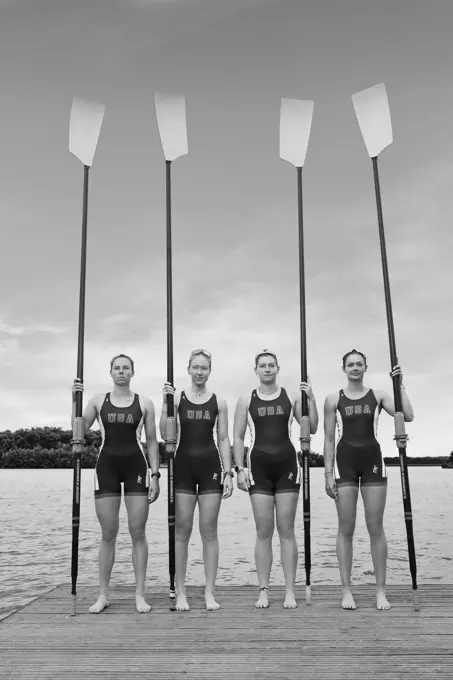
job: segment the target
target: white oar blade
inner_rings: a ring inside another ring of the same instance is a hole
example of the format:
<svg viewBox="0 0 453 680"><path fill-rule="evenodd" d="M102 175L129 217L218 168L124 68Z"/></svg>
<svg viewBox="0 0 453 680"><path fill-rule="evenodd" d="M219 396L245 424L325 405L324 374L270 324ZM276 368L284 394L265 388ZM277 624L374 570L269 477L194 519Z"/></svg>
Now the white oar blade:
<svg viewBox="0 0 453 680"><path fill-rule="evenodd" d="M155 91L155 104L158 127L165 158L168 161L172 161L179 157L188 154L188 148L185 98L181 95L176 95L166 94Z"/></svg>
<svg viewBox="0 0 453 680"><path fill-rule="evenodd" d="M309 100L305 100L282 98L281 103L280 128L280 157L285 160L291 163L296 167L303 167L307 151L313 114L314 102Z"/></svg>
<svg viewBox="0 0 453 680"><path fill-rule="evenodd" d="M353 104L359 125L368 153L371 158L378 156L380 152L392 143L393 139L390 112L385 84L381 83L377 85L352 95Z"/></svg>
<svg viewBox="0 0 453 680"><path fill-rule="evenodd" d="M74 95L70 116L69 137L69 151L81 161L85 166L91 166L96 148L105 111L105 106L96 102L88 101L82 99Z"/></svg>

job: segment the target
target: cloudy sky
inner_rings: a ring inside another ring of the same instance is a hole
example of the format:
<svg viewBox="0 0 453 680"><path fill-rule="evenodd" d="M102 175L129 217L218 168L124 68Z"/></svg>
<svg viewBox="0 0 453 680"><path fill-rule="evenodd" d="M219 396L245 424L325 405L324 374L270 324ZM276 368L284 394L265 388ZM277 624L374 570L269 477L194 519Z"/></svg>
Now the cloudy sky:
<svg viewBox="0 0 453 680"><path fill-rule="evenodd" d="M253 355L264 346L276 349L281 363L281 384L294 391L300 375L296 170L278 158L280 97L311 99L316 103L304 175L308 367L321 413L325 395L344 386L340 357L354 346L368 354L368 385L391 391L389 355L372 171L351 103L351 94L384 81L391 107L394 142L379 158L397 348L417 420L408 426L410 455L447 455L452 448L453 308L452 274L453 220L452 124L453 114L452 41L453 4L448 0L266 0L82 0L70 4L55 0L0 0L0 54L2 171L0 213L2 227L0 333L2 371L0 429L69 424L70 390L76 367L81 218L82 166L68 151L69 116L73 94L105 104L106 112L91 174L87 274L85 394L109 390L109 359L120 350L131 354L137 363L133 388L161 403L161 388L166 376L165 278L165 167L155 119L153 89L176 92L186 96L189 154L172 165L174 252L175 385L187 385L186 360L191 349L204 346L214 354L210 387L228 400L231 430L236 397L254 387ZM396 455L391 417L381 416L380 439L386 455ZM312 449L322 451L322 419Z"/></svg>

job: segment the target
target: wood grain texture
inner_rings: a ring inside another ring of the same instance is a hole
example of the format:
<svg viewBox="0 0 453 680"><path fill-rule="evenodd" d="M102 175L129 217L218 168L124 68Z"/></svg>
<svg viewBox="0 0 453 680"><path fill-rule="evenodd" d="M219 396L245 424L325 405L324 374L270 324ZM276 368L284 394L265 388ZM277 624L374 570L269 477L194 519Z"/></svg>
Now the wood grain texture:
<svg viewBox="0 0 453 680"><path fill-rule="evenodd" d="M453 679L453 584L420 586L420 612L414 612L411 588L407 586L388 586L387 593L393 608L388 612L376 611L373 587L359 586L353 588L358 608L355 612L344 612L339 605L341 592L338 587L318 585L312 588L312 607L305 606L303 587L299 594L299 608L285 611L282 606L284 592L282 587L271 588L271 606L266 610L254 609L257 589L249 586L219 587L216 594L222 609L216 612L205 611L202 587L188 587L190 612L170 612L167 592L160 588L147 592L153 608L147 615L135 612L133 588L112 587L109 609L98 615L88 614L88 608L97 598L96 587L79 587L76 617L70 616L72 604L69 585L58 586L0 621L0 678L6 680L88 679L105 678L113 680L128 678L244 680L313 679L384 680Z"/></svg>

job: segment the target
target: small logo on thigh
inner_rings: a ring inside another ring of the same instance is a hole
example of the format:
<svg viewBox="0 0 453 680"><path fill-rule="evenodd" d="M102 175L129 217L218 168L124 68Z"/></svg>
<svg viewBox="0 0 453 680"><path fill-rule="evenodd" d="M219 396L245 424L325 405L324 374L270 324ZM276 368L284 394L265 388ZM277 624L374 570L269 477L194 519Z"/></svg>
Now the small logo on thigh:
<svg viewBox="0 0 453 680"><path fill-rule="evenodd" d="M218 473L214 473L213 476L213 480L217 480L218 478Z"/></svg>
<svg viewBox="0 0 453 680"><path fill-rule="evenodd" d="M375 464L373 468L373 473L376 474L377 474L378 470L378 468Z"/></svg>
<svg viewBox="0 0 453 680"><path fill-rule="evenodd" d="M288 477L289 480L292 480L294 475L294 474L295 473L291 472Z"/></svg>
<svg viewBox="0 0 453 680"><path fill-rule="evenodd" d="M142 481L142 477L139 475L138 474L137 483L141 483Z"/></svg>

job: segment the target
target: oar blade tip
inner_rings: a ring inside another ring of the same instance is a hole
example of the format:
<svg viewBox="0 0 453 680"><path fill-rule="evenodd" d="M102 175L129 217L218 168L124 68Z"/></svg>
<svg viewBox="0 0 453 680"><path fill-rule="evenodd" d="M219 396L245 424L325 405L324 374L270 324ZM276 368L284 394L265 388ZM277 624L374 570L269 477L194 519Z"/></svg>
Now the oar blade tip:
<svg viewBox="0 0 453 680"><path fill-rule="evenodd" d="M304 100L285 98L281 98L280 123L280 157L296 167L303 167L307 151L310 134L313 115L314 102L310 100Z"/></svg>
<svg viewBox="0 0 453 680"><path fill-rule="evenodd" d="M359 92L352 95L352 99L359 126L370 158L376 157L383 150L393 142L392 129L390 111L386 89L384 83L379 84Z"/></svg>
<svg viewBox="0 0 453 680"><path fill-rule="evenodd" d="M71 108L69 130L69 151L81 161L86 166L91 166L96 148L104 115L105 111L105 106L97 102L92 101L88 101L77 96L74 96Z"/></svg>
<svg viewBox="0 0 453 680"><path fill-rule="evenodd" d="M188 154L188 148L185 98L181 95L165 93L158 91L154 92L156 114L157 122L162 146L166 161L172 161L181 156Z"/></svg>

